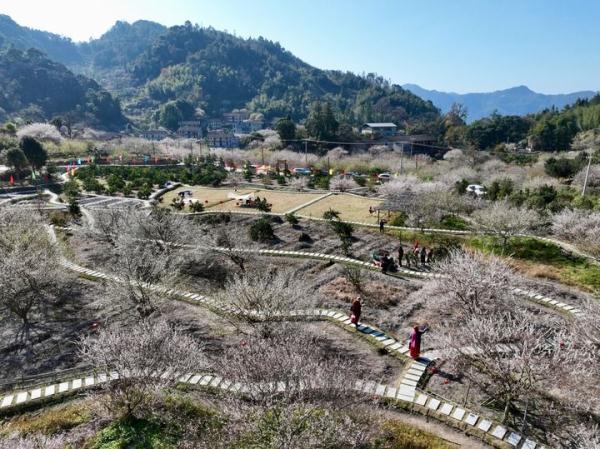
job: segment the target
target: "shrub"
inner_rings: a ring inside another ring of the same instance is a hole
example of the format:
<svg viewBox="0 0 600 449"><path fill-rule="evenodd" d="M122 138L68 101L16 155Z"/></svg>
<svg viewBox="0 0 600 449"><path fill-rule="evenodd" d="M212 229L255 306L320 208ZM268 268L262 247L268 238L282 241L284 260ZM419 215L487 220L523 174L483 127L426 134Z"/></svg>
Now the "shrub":
<svg viewBox="0 0 600 449"><path fill-rule="evenodd" d="M52 225L60 227L65 227L67 224L67 219L63 212L55 211L54 211L50 214L49 218Z"/></svg>
<svg viewBox="0 0 600 449"><path fill-rule="evenodd" d="M339 220L340 216L340 212L330 208L330 209L324 212L323 214L323 218L327 220Z"/></svg>
<svg viewBox="0 0 600 449"><path fill-rule="evenodd" d="M285 219L288 223L292 225L296 225L299 223L299 219L292 213L287 213L289 214L285 214Z"/></svg>
<svg viewBox="0 0 600 449"><path fill-rule="evenodd" d="M408 217L404 212L400 212L396 214L395 214L389 222L389 225L394 226L398 226L403 227L401 226L406 226L406 221Z"/></svg>
<svg viewBox="0 0 600 449"><path fill-rule="evenodd" d="M171 203L170 206L179 211L183 210L184 206L184 202L181 200L177 198L173 198Z"/></svg>
<svg viewBox="0 0 600 449"><path fill-rule="evenodd" d="M189 207L190 211L196 213L202 212L204 209L204 208L203 204L199 201L192 201L191 203L190 201Z"/></svg>
<svg viewBox="0 0 600 449"><path fill-rule="evenodd" d="M354 228L351 224L341 221L330 221L333 230L339 238L341 242L342 249L345 255L349 255L349 251L352 243L353 236L353 232Z"/></svg>
<svg viewBox="0 0 600 449"><path fill-rule="evenodd" d="M139 199L148 199L152 192L152 190L151 186L147 183L146 183L139 189L137 195Z"/></svg>
<svg viewBox="0 0 600 449"><path fill-rule="evenodd" d="M299 242L306 243L312 243L313 240L312 239L307 233L303 232L299 235L298 240Z"/></svg>
<svg viewBox="0 0 600 449"><path fill-rule="evenodd" d="M269 220L264 217L262 217L251 225L249 230L249 234L250 238L254 241L264 242L268 242L274 239L274 234L273 229Z"/></svg>

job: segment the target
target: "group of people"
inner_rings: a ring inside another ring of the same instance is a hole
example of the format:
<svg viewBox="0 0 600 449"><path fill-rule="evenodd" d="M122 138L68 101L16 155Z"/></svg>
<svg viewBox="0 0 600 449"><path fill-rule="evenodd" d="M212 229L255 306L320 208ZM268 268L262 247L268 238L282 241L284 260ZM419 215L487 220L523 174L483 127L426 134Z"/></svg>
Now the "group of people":
<svg viewBox="0 0 600 449"><path fill-rule="evenodd" d="M404 247L401 244L398 249L398 256L399 266L402 266L402 262L404 258L407 267L409 268L412 266L418 267L419 265L424 266L433 262L434 256L433 249L423 246L419 246L419 241L416 241L412 248L405 251Z"/></svg>
<svg viewBox="0 0 600 449"><path fill-rule="evenodd" d="M411 357L416 360L420 357L421 339L423 334L428 331L428 326L422 326L414 325L409 337L409 353ZM356 297L352 302L350 309L350 319L351 323L358 327L362 309L362 305L360 297Z"/></svg>

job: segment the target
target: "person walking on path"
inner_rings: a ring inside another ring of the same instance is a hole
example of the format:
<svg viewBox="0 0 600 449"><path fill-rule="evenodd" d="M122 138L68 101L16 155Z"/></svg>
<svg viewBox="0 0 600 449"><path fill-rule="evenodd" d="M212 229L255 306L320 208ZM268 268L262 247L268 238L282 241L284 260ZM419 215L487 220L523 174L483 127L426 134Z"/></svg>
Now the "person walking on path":
<svg viewBox="0 0 600 449"><path fill-rule="evenodd" d="M399 266L402 267L402 260L404 256L404 250L402 245L400 245L398 249L398 256Z"/></svg>
<svg viewBox="0 0 600 449"><path fill-rule="evenodd" d="M427 258L426 257L427 251L425 247L422 247L420 251L420 259L421 265L423 265L424 266L427 260L426 260Z"/></svg>
<svg viewBox="0 0 600 449"><path fill-rule="evenodd" d="M428 330L427 327L421 328L417 325L415 325L412 330L410 334L409 347L409 351L410 355L414 360L418 359L420 355L421 339L422 334Z"/></svg>
<svg viewBox="0 0 600 449"><path fill-rule="evenodd" d="M431 248L429 248L426 255L427 263L431 263L433 260L433 249Z"/></svg>
<svg viewBox="0 0 600 449"><path fill-rule="evenodd" d="M374 211L373 207L371 206L369 206L369 214L372 215Z"/></svg>
<svg viewBox="0 0 600 449"><path fill-rule="evenodd" d="M384 230L385 220L381 219L379 223L379 227L380 233L384 233Z"/></svg>
<svg viewBox="0 0 600 449"><path fill-rule="evenodd" d="M412 256L410 251L407 251L405 255L407 269L411 267L411 258Z"/></svg>
<svg viewBox="0 0 600 449"><path fill-rule="evenodd" d="M359 326L358 325L360 318L362 307L360 297L356 297L353 301L350 309L351 313L350 319L352 324L355 324L355 326Z"/></svg>

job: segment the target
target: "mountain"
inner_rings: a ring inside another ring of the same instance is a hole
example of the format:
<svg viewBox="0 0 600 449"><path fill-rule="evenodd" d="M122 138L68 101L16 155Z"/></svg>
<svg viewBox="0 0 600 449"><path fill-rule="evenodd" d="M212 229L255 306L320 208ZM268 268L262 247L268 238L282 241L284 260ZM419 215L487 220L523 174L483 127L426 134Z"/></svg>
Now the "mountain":
<svg viewBox="0 0 600 449"><path fill-rule="evenodd" d="M159 37L132 63L131 70L135 81L140 87L140 98L144 103L151 102L159 104L177 99L183 99L211 114L216 114L236 108L246 107L269 118L290 115L297 120L305 118L312 103L317 100L329 101L346 121L357 123L372 120L393 121L398 123L415 122L439 116L439 112L431 103L424 101L401 87L392 85L374 75L362 77L346 72L322 70L311 66L284 49L281 45L262 38L244 39L209 28L201 28L188 23L183 26L175 26Z"/></svg>
<svg viewBox="0 0 600 449"><path fill-rule="evenodd" d="M6 47L11 45L20 50L26 50L34 48L44 53L51 59L62 64L67 66L81 64L83 61L77 45L69 39L52 33L32 29L25 27L19 25L6 15L0 14L0 48Z"/></svg>
<svg viewBox="0 0 600 449"><path fill-rule="evenodd" d="M330 102L341 120L355 124L370 121L392 121L402 126L410 126L419 131L427 131L427 124L440 118L439 110L430 102L423 100L400 86L392 85L377 75L360 76L347 72L323 70L311 66L288 52L279 44L263 38L244 39L210 28L201 28L188 22L184 25L167 28L153 22L141 21L132 23L118 22L103 36L85 43L77 43L53 34L21 27L7 16L0 16L0 47L35 48L74 71L96 80L123 103L126 113L141 124L150 124L176 100L188 110L202 109L209 116L244 107L253 112L263 113L267 119L289 115L297 121L305 119L312 103L318 100Z"/></svg>
<svg viewBox="0 0 600 449"><path fill-rule="evenodd" d="M0 120L17 117L27 120L49 120L57 116L63 116L73 122L81 121L94 126L111 129L121 128L126 122L121 110L119 102L93 80L73 73L60 63L52 61L35 48L24 51L14 48L0 50Z"/></svg>
<svg viewBox="0 0 600 449"><path fill-rule="evenodd" d="M430 101L444 112L448 111L453 103L459 103L467 107L468 114L467 121L470 122L488 116L495 111L502 115L525 115L539 112L545 109L555 107L561 109L565 106L573 103L578 99L586 99L595 96L595 91L583 91L566 94L548 95L534 92L525 86L519 86L503 90L485 93L473 93L461 94L450 92L442 92L434 90L428 90L414 84L405 84L403 87L422 98Z"/></svg>

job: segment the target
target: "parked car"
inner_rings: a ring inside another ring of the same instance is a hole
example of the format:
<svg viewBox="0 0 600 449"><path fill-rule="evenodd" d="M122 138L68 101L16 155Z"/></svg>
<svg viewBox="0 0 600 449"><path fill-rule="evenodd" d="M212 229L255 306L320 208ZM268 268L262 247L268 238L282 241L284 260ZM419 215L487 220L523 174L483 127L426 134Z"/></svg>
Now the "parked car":
<svg viewBox="0 0 600 449"><path fill-rule="evenodd" d="M293 169L293 173L299 175L311 175L311 173L312 173L310 168L301 167L297 167Z"/></svg>
<svg viewBox="0 0 600 449"><path fill-rule="evenodd" d="M162 186L165 188L169 188L173 187L176 183L172 181L168 181Z"/></svg>
<svg viewBox="0 0 600 449"><path fill-rule="evenodd" d="M466 192L471 193L477 196L482 196L484 195L486 190L484 186L482 185L472 184L467 186L466 191Z"/></svg>
<svg viewBox="0 0 600 449"><path fill-rule="evenodd" d="M382 173L377 176L377 177L380 182L385 182L389 181L392 177L392 175L388 173Z"/></svg>

